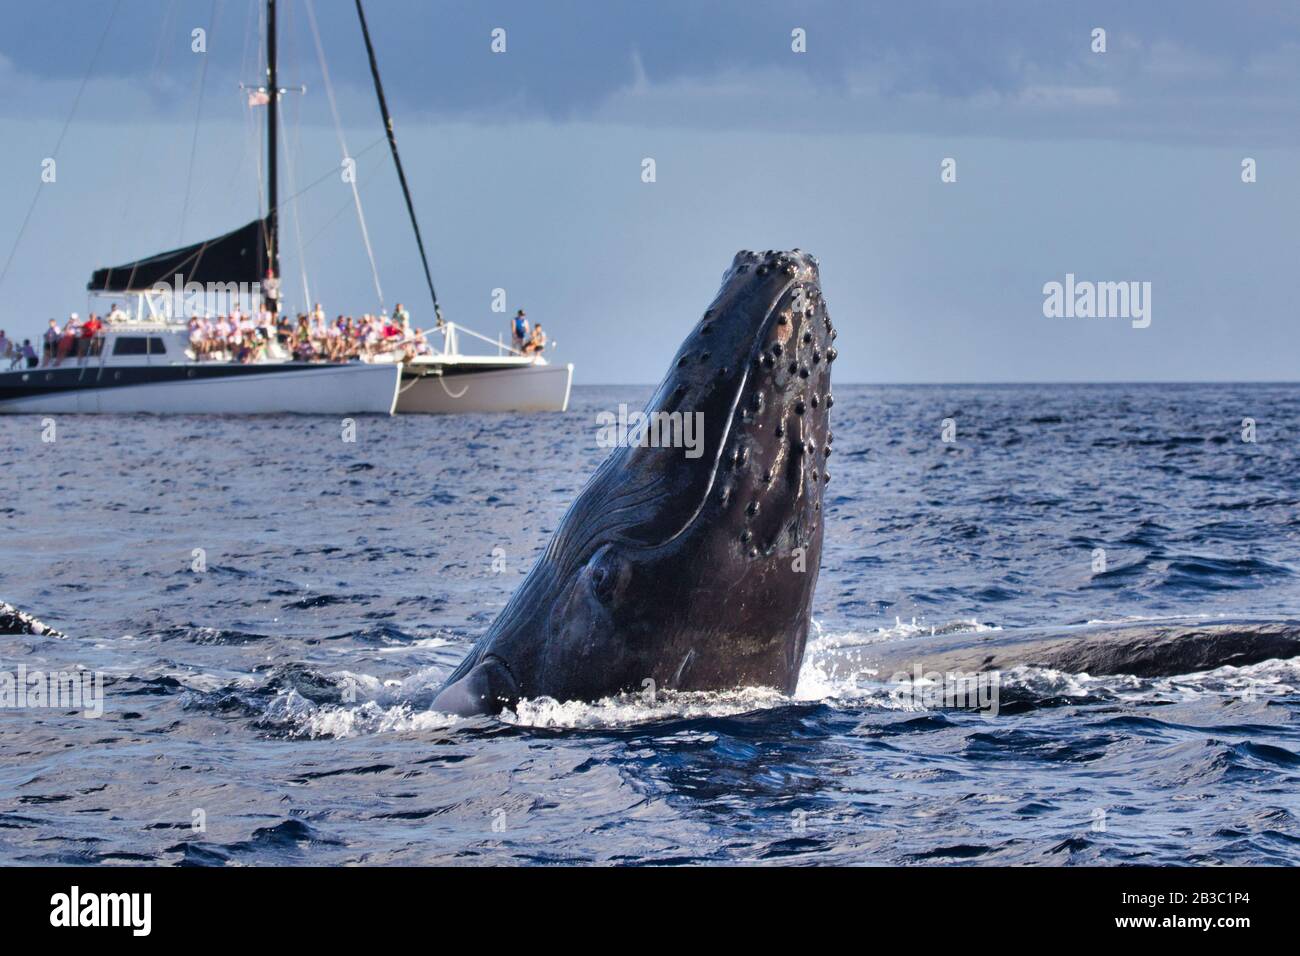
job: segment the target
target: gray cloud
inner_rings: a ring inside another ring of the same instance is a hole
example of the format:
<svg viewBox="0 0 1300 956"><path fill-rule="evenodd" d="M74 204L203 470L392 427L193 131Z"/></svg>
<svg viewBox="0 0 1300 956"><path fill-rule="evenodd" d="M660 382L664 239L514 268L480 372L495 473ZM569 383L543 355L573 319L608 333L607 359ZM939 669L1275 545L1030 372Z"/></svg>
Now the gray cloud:
<svg viewBox="0 0 1300 956"><path fill-rule="evenodd" d="M1087 8L1026 1L988 7L949 0L871 6L849 2L733 0L703 4L677 0L648 4L582 2L374 3L369 15L398 119L462 119L479 122L596 120L710 128L976 134L1015 138L1073 137L1274 144L1296 142L1300 128L1300 8L1270 3L1173 2L1088 4ZM257 81L257 0L217 0L215 5L144 0L123 4L96 70L88 110L129 115L139 108L179 118L194 115L197 61L189 49L190 29L201 24L210 30L208 96L213 109L234 110L239 81ZM63 117L106 21L109 5L55 0L18 9L0 49L0 115ZM333 79L364 121L373 113L365 62L350 2L315 0ZM282 48L284 82L308 84L303 121L324 124L329 120L302 0L283 2ZM489 31L499 25L509 33L507 54L489 53ZM795 25L808 31L808 53L792 54L788 34ZM1090 30L1108 29L1108 52L1090 52Z"/></svg>

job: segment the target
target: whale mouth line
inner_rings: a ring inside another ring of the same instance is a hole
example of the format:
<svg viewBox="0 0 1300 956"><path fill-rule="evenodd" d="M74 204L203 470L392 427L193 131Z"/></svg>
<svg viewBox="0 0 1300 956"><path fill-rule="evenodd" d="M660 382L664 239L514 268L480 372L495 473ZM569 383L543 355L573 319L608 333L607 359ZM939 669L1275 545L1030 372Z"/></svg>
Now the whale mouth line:
<svg viewBox="0 0 1300 956"><path fill-rule="evenodd" d="M505 673L516 686L519 686L519 681L506 660L498 654L494 652L487 652L479 659L478 664L495 664L501 667Z"/></svg>
<svg viewBox="0 0 1300 956"><path fill-rule="evenodd" d="M714 457L710 467L707 484L694 510L676 532L652 546L657 548L668 546L691 528L699 518L711 496L721 467L723 452L734 427L737 408L748 384L754 357L763 348L763 337L772 315L790 289L804 280L795 278L787 281L774 296L758 325L746 360L743 364L743 372L731 401L725 425L720 434Z"/></svg>

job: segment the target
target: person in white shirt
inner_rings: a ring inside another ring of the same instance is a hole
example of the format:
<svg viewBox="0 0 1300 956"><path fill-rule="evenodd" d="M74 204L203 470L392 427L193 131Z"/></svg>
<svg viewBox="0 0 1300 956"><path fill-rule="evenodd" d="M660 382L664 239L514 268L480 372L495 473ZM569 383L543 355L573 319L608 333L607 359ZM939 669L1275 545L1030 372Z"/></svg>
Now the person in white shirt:
<svg viewBox="0 0 1300 956"><path fill-rule="evenodd" d="M54 365L59 366L65 358L75 354L77 343L80 337L81 329L81 324L78 313L73 312L64 326L58 344Z"/></svg>
<svg viewBox="0 0 1300 956"><path fill-rule="evenodd" d="M56 320L50 319L46 330L43 335L43 357L42 364L47 365L54 361L60 336L59 326Z"/></svg>
<svg viewBox="0 0 1300 956"><path fill-rule="evenodd" d="M343 338L343 317L339 316L336 322L328 326L326 332L326 354L329 361L336 362L343 360L344 343Z"/></svg>

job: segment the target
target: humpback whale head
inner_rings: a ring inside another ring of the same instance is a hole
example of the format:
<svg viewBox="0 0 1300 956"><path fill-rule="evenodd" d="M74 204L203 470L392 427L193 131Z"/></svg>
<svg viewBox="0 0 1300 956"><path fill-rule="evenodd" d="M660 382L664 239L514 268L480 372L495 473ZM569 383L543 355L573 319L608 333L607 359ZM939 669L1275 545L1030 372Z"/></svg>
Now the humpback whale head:
<svg viewBox="0 0 1300 956"><path fill-rule="evenodd" d="M761 685L793 692L803 655L822 545L824 491L832 438L828 425L835 333L820 290L818 262L812 255L794 252L739 252L723 276L720 291L681 346L633 432L601 464L568 510L549 545L496 621L440 690L432 707L460 714L494 713L522 698L594 700L620 692L654 690L715 690Z"/></svg>

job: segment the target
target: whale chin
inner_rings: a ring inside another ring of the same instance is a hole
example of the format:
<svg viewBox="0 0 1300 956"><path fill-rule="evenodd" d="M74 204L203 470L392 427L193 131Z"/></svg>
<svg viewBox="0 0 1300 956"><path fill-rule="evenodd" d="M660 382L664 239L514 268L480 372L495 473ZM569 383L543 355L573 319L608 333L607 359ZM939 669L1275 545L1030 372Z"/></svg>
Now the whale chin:
<svg viewBox="0 0 1300 956"><path fill-rule="evenodd" d="M460 716L489 715L496 714L519 699L519 689L504 661L492 655L487 655L456 680L447 682L437 695L431 705L433 710Z"/></svg>

